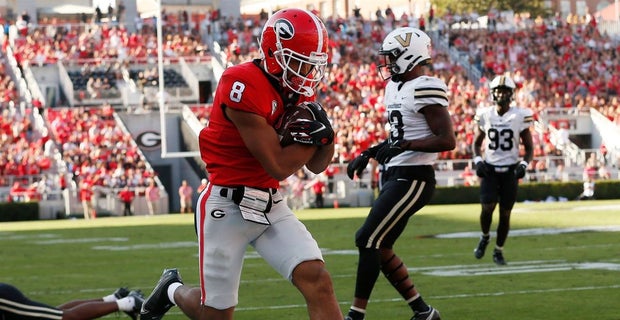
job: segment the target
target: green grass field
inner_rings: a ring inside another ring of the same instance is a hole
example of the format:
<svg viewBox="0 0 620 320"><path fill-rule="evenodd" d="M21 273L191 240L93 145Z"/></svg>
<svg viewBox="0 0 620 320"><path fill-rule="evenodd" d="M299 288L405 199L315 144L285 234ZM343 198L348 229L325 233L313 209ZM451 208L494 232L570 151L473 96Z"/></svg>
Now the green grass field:
<svg viewBox="0 0 620 320"><path fill-rule="evenodd" d="M620 314L620 200L555 203L518 203L513 211L511 233L505 248L507 266L499 267L494 264L489 253L480 261L472 256L479 237L478 224L479 205L450 205L426 207L411 220L395 249L406 263L416 284L426 301L441 311L443 320L582 319L619 320ZM192 215L171 214L167 216L103 218L92 221L74 220L0 223L0 281L16 285L30 298L54 305L73 299L105 296L120 286L142 289L145 294L149 293L165 267L178 267L186 284L197 285L197 257ZM353 293L357 255L353 242L354 234L369 208L342 208L338 209L305 210L298 213L324 250L324 256L334 281L343 313L348 309ZM238 308L234 319L307 319L304 302L293 286L284 280L250 249L245 262ZM366 319L410 319L411 311L387 282L380 276L370 303ZM173 308L164 319L185 319L178 308ZM123 313L106 318L126 318Z"/></svg>

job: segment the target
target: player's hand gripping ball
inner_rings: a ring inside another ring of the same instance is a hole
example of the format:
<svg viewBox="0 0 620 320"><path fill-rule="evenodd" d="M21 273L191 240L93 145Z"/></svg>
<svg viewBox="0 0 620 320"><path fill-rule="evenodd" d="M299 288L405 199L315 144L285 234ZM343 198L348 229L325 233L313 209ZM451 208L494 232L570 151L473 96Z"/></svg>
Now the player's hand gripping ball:
<svg viewBox="0 0 620 320"><path fill-rule="evenodd" d="M306 120L310 121L314 120L311 112L305 108L302 108L298 106L288 106L275 125L275 129L280 139L281 146L287 146L295 142L292 136L288 127L293 122L301 120Z"/></svg>
<svg viewBox="0 0 620 320"><path fill-rule="evenodd" d="M334 134L333 130L325 112L319 104L315 102L307 102L294 106L288 106L275 126L276 131L280 138L280 142L281 146L287 146L293 143L298 143L317 146L328 145L333 142Z"/></svg>

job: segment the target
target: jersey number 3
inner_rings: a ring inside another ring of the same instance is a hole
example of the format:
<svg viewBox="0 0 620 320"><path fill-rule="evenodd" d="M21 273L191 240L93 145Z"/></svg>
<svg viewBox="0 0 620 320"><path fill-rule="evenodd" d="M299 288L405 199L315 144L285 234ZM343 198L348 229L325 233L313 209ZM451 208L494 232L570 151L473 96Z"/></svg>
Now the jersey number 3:
<svg viewBox="0 0 620 320"><path fill-rule="evenodd" d="M500 149L504 151L508 151L514 148L514 132L509 129L496 130L498 129L490 128L487 133L487 137L489 140L488 148L491 150L495 150Z"/></svg>
<svg viewBox="0 0 620 320"><path fill-rule="evenodd" d="M390 123L390 137L391 141L393 141L400 140L404 138L403 123L402 116L401 112L397 110L394 110L389 112L388 118Z"/></svg>

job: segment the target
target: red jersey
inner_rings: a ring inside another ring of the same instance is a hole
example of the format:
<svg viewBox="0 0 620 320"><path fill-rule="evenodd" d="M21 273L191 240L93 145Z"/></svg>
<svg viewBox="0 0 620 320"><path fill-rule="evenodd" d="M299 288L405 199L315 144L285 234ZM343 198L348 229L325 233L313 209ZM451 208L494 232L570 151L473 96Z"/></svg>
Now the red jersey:
<svg viewBox="0 0 620 320"><path fill-rule="evenodd" d="M321 181L317 181L313 184L312 188L315 194L323 194L324 188L325 188L325 184Z"/></svg>
<svg viewBox="0 0 620 320"><path fill-rule="evenodd" d="M135 192L130 190L121 190L119 194L119 198L120 198L122 202L132 202L135 196Z"/></svg>
<svg viewBox="0 0 620 320"><path fill-rule="evenodd" d="M205 162L210 182L216 185L227 186L247 186L259 188L278 188L280 182L269 175L257 159L253 156L245 145L238 130L232 122L226 118L223 111L224 107L250 112L264 117L272 127L283 112L285 104L280 94L282 90L278 84L272 83L261 67L253 62L246 62L226 69L223 73L216 89L211 116L207 127L203 128L199 135L199 143L202 160ZM297 104L301 101L296 94L295 101L289 103Z"/></svg>
<svg viewBox="0 0 620 320"><path fill-rule="evenodd" d="M86 187L82 187L79 191L79 197L81 201L91 201L94 193L90 188L90 186Z"/></svg>

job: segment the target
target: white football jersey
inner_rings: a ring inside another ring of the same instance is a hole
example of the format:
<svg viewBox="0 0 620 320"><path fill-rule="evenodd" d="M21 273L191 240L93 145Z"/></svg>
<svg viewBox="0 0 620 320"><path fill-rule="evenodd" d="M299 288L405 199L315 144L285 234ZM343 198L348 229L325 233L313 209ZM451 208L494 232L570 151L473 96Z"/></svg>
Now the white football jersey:
<svg viewBox="0 0 620 320"><path fill-rule="evenodd" d="M411 140L416 140L426 138L433 135L423 114L418 111L429 105L440 105L444 107L448 107L447 85L437 77L422 76L404 83L391 81L386 85L385 92L384 103L386 107L386 113L390 131L390 136L392 140L400 139ZM437 153L433 152L424 152L408 150L391 159L384 167L398 166L431 165L437 158Z"/></svg>
<svg viewBox="0 0 620 320"><path fill-rule="evenodd" d="M486 144L483 144L483 149L485 161L491 165L502 166L513 165L519 161L519 156L520 134L523 130L528 130L533 122L533 114L531 110L526 108L512 107L504 114L500 116L497 111L497 106L492 106L479 109L476 114L475 119L479 127L486 135L485 140Z"/></svg>

